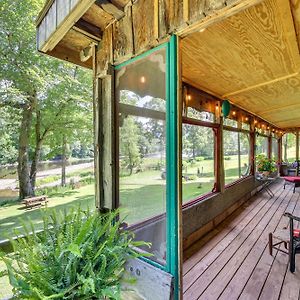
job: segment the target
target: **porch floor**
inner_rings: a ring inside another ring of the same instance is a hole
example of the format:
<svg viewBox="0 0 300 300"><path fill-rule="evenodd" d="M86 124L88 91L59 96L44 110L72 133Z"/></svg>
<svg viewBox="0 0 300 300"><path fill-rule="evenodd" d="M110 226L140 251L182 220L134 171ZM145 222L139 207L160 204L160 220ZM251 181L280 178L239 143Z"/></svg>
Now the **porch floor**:
<svg viewBox="0 0 300 300"><path fill-rule="evenodd" d="M229 300L244 299L299 299L300 283L300 254L296 260L296 270L294 274L289 272L288 255L277 251L273 251L273 256L269 256L268 241L268 234L278 229L287 226L288 218L282 216L284 212L288 211L300 217L300 199L299 188L294 195L291 186L287 186L284 191L282 179L270 186L276 195L271 200L266 192L259 193L250 200L212 231L184 252L185 260L183 270L184 275L183 280L184 300L204 299L209 300L224 299Z"/></svg>

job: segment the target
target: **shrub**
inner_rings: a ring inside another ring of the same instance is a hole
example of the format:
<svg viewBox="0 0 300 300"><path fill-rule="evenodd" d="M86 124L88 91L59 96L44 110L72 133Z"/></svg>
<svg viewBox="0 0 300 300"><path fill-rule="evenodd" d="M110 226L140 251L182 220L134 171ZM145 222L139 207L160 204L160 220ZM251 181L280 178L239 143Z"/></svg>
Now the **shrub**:
<svg viewBox="0 0 300 300"><path fill-rule="evenodd" d="M201 156L199 156L194 159L198 162L205 160L205 157Z"/></svg>
<svg viewBox="0 0 300 300"><path fill-rule="evenodd" d="M117 213L102 215L96 212L84 211L80 209L68 213L57 215L55 209L51 214L45 213L43 220L44 229L40 234L35 233L32 223L30 228L24 224L25 238L21 238L12 242L14 253L5 255L1 253L1 258L6 265L10 283L13 287L14 294L17 298L28 299L120 299L120 284L124 271L124 265L127 259L142 256L132 247L147 244L133 241L133 234L127 231L120 231L120 222L116 220ZM33 229L33 233L28 232Z"/></svg>
<svg viewBox="0 0 300 300"><path fill-rule="evenodd" d="M231 160L231 157L229 156L224 156L224 160Z"/></svg>

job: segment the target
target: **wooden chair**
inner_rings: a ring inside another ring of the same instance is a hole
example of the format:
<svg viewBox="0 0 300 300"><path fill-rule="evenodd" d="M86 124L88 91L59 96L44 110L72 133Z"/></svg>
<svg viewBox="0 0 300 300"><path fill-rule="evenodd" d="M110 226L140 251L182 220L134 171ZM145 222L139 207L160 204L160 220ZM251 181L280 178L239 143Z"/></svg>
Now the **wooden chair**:
<svg viewBox="0 0 300 300"><path fill-rule="evenodd" d="M300 222L300 218L293 215L289 213L285 213L284 216L287 216L290 220L289 225L289 229L285 228L277 230L273 233L269 233L269 249L270 255L273 255L273 249L274 249L289 255L290 265L290 270L293 274L295 271L295 255L300 253L300 229L294 229L294 221ZM279 247L283 243L285 250L279 248ZM273 244L274 238L278 241Z"/></svg>
<svg viewBox="0 0 300 300"><path fill-rule="evenodd" d="M293 274L295 271L295 255L299 253L300 253L300 230L298 229L294 229L294 221L300 222L300 218L288 213L283 214L288 217L290 219L289 232L289 248L290 266L290 270Z"/></svg>

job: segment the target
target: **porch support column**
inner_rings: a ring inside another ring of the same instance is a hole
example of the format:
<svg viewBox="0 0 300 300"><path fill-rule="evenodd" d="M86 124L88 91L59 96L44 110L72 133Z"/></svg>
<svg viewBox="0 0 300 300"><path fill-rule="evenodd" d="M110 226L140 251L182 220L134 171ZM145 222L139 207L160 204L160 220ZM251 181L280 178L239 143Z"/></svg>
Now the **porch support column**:
<svg viewBox="0 0 300 300"><path fill-rule="evenodd" d="M268 138L268 158L271 159L272 157L272 138L270 135Z"/></svg>
<svg viewBox="0 0 300 300"><path fill-rule="evenodd" d="M105 211L117 208L118 204L116 198L116 158L115 135L115 112L114 89L114 84L113 69L110 67L108 74L100 78L96 78L94 93L94 117L95 139L95 171L96 193L96 207L101 211Z"/></svg>
<svg viewBox="0 0 300 300"><path fill-rule="evenodd" d="M278 161L280 165L282 162L282 135L278 140Z"/></svg>
<svg viewBox="0 0 300 300"><path fill-rule="evenodd" d="M250 134L250 175L255 175L255 168L256 168L255 164L256 146L256 135L255 131L251 131Z"/></svg>
<svg viewBox="0 0 300 300"><path fill-rule="evenodd" d="M216 182L215 191L218 192L224 193L225 187L225 177L224 164L223 137L223 117L220 117L220 124L219 128L215 129L216 133L215 150L215 158L216 156L215 165L215 174Z"/></svg>
<svg viewBox="0 0 300 300"><path fill-rule="evenodd" d="M296 135L296 161L300 160L299 159L299 131L297 128Z"/></svg>

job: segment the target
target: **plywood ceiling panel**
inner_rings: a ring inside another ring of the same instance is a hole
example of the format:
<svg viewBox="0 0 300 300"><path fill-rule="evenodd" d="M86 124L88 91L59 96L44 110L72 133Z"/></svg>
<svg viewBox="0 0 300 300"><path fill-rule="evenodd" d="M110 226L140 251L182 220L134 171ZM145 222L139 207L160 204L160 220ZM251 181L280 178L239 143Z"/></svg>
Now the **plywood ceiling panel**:
<svg viewBox="0 0 300 300"><path fill-rule="evenodd" d="M281 127L289 127L300 126L300 77L298 73L300 69L300 56L291 8L288 0L266 0L260 4L210 27L204 31L192 34L181 41L183 76L184 80L204 90L219 96L228 98L233 102L246 109ZM292 113L288 110L283 111L285 107L293 107Z"/></svg>
<svg viewBox="0 0 300 300"><path fill-rule="evenodd" d="M232 97L231 100L238 105L275 124L282 127L294 127L300 125L300 75L261 87L256 88ZM293 121L286 122L292 118Z"/></svg>

